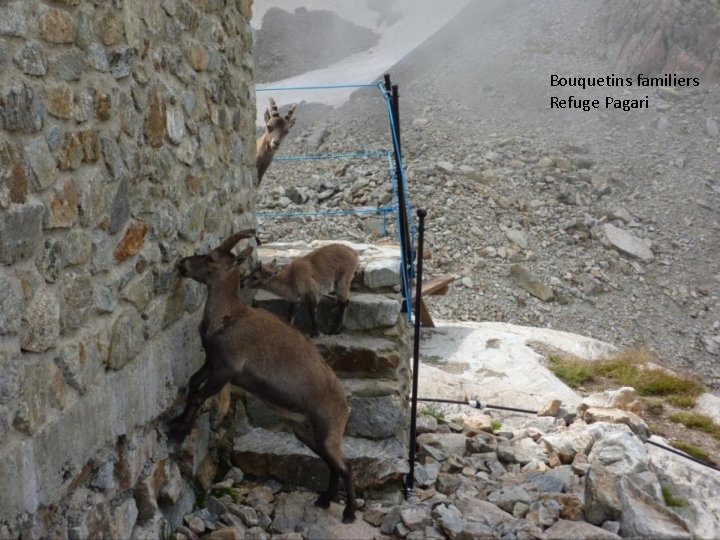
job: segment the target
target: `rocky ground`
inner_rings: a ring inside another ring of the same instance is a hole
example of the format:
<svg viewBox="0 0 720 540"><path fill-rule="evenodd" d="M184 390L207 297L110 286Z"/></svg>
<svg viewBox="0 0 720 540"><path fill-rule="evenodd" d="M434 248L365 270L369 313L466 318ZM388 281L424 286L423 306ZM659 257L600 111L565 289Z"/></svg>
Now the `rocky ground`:
<svg viewBox="0 0 720 540"><path fill-rule="evenodd" d="M426 275L451 274L458 278L446 296L430 298L430 310L441 319L492 320L548 327L586 335L621 346L642 344L656 351L663 364L693 373L717 391L720 387L720 146L717 115L720 91L716 82L689 89L604 88L599 90L549 87L550 73L566 76L610 75L614 67L602 38L605 6L568 0L532 2L477 2L392 70L393 80L400 85L403 146L412 205L428 208ZM334 211L388 203L393 199L386 159L275 162L258 191L258 212ZM389 149L385 106L375 91L364 91L336 112L298 105L297 124L278 155ZM260 215L260 227L263 240L330 238L365 240L382 229L379 218L326 216L290 219ZM571 94L578 97L649 98L650 109L627 112L601 109L588 112L548 109L551 95L566 97ZM388 230L391 241L396 235L392 219Z"/></svg>
<svg viewBox="0 0 720 540"><path fill-rule="evenodd" d="M718 483L704 469L642 444L648 433L646 424L631 412L616 407L632 408L637 396L628 390L594 396L578 409L580 415L561 408L559 400L549 404L539 417L517 416L505 418L503 424L480 412L445 417L438 409L428 409L418 420L418 463L414 472L416 490L405 500L399 491L369 494L362 502L355 524L340 524L341 506L334 502L329 511L313 507L315 493L270 481L259 482L246 478L240 469L232 469L222 482L215 484L203 501L206 507L185 516L184 525L176 529L176 538L240 539L365 538L449 539L490 538L516 539L615 538L712 538L719 525L718 508L711 501L718 497Z"/></svg>

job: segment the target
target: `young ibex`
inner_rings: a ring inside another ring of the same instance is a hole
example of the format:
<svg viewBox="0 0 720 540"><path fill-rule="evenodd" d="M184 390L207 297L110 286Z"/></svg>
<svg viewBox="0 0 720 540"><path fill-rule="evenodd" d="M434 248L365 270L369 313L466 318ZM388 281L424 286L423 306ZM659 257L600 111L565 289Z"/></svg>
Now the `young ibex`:
<svg viewBox="0 0 720 540"><path fill-rule="evenodd" d="M170 422L169 437L182 441L192 427L198 410L205 401L231 382L254 394L297 422L303 422L305 426L297 425L294 429L296 436L329 465L331 473L328 488L316 500L316 506L328 507L337 492L339 476L343 479L347 493L347 501L343 514L343 522L354 521L355 501L352 471L340 448L349 413L344 387L310 340L275 316L263 310L252 308L240 302L236 295L240 274L240 265L253 251L248 247L237 258L230 252L239 240L254 236L254 229L233 234L208 254L184 258L177 264L180 274L206 284L208 292L202 321L199 328L206 359L202 367L190 378L184 411Z"/></svg>
<svg viewBox="0 0 720 540"><path fill-rule="evenodd" d="M259 185L264 174L270 165L274 156L282 141L295 123L293 116L295 111L296 105L292 105L288 113L283 117L279 114L277 105L271 96L269 99L270 107L264 112L265 127L265 131L261 137L257 140L256 145L257 187Z"/></svg>
<svg viewBox="0 0 720 540"><path fill-rule="evenodd" d="M306 255L296 259L282 269L276 269L274 262L264 267L260 264L243 281L243 288L262 288L289 301L288 321L293 325L298 304L303 300L307 303L311 319L313 337L319 336L318 321L318 306L321 296L335 290L339 309L332 333L341 333L349 300L351 282L358 266L358 255L353 249L341 244L331 244L317 249Z"/></svg>

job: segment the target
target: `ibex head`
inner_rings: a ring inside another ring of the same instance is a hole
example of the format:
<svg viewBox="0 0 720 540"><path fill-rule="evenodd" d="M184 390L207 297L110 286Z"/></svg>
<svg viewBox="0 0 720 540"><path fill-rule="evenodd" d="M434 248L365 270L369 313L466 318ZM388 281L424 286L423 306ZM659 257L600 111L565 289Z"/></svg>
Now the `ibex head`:
<svg viewBox="0 0 720 540"><path fill-rule="evenodd" d="M253 247L245 248L238 256L232 255L232 248L242 239L254 237L255 229L249 229L234 234L229 237L218 247L207 254L182 258L178 264L178 269L181 275L206 284L222 280L239 265L243 263L252 253Z"/></svg>
<svg viewBox="0 0 720 540"><path fill-rule="evenodd" d="M296 108L294 103L288 112L284 117L279 114L277 105L272 97L269 98L270 107L265 111L264 116L266 127L266 131L265 135L268 139L269 146L274 151L278 149L281 142L295 123L293 116Z"/></svg>
<svg viewBox="0 0 720 540"><path fill-rule="evenodd" d="M256 288L260 287L275 276L280 270L276 265L276 261L274 260L270 263L262 266L262 263L258 263L251 273L249 274L241 280L241 288Z"/></svg>

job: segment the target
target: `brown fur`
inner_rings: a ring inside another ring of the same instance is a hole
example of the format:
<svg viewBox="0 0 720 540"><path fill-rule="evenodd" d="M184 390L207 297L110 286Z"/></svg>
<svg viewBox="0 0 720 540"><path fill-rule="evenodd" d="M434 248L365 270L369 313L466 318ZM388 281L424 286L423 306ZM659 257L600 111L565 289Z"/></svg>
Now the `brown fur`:
<svg viewBox="0 0 720 540"><path fill-rule="evenodd" d="M297 258L280 270L276 270L273 264L268 267L260 265L247 277L243 281L243 287L260 287L279 296L291 303L289 314L290 323L293 324L297 304L302 301L306 302L311 315L313 336L319 335L317 316L317 307L323 295L333 291L337 294L339 310L333 333L341 333L350 294L350 286L358 265L358 255L353 249L341 244L330 244L317 249L304 256Z"/></svg>
<svg viewBox="0 0 720 540"><path fill-rule="evenodd" d="M230 250L239 240L253 235L255 231L243 231L232 236L207 255L199 255L182 259L178 265L181 274L206 284L208 291L200 333L207 361L190 379L186 404L182 414L171 421L170 437L181 441L192 427L198 410L204 401L230 383L236 384L297 419L302 418L309 426L309 431L300 427L295 430L297 436L327 463L331 471L329 486L316 501L317 505L327 507L337 491L339 477L343 478L348 496L342 519L347 522L354 520L355 500L351 469L342 452L341 444L349 413L344 387L310 340L268 312L250 307L240 302L236 294L240 271L239 266L253 251L247 247L236 260Z"/></svg>
<svg viewBox="0 0 720 540"><path fill-rule="evenodd" d="M264 116L266 126L263 135L256 142L256 164L258 177L256 186L259 186L263 176L270 165L276 152L282 141L287 135L295 122L293 115L297 105L292 105L289 111L284 117L279 114L277 106L272 98L269 98L270 107L265 111Z"/></svg>

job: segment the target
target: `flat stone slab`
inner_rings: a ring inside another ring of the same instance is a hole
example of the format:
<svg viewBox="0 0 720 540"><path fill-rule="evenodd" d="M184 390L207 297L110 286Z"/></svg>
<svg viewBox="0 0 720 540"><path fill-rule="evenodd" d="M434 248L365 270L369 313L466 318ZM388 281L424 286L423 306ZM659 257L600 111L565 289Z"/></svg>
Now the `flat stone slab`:
<svg viewBox="0 0 720 540"><path fill-rule="evenodd" d="M255 428L235 439L232 462L246 473L264 477L272 476L281 481L303 486L317 491L326 489L329 476L329 469L323 461L292 434L283 432L275 432L259 428ZM391 485L399 485L409 469L404 446L394 438L376 441L346 436L343 441L343 449L352 466L356 490L382 488Z"/></svg>
<svg viewBox="0 0 720 540"><path fill-rule="evenodd" d="M624 254L637 258L646 263L654 261L654 255L651 249L652 242L646 239L642 239L627 231L619 228L607 222L603 227L609 242L617 249Z"/></svg>
<svg viewBox="0 0 720 540"><path fill-rule="evenodd" d="M544 302L549 302L553 300L555 296L553 291L547 286L535 278L529 271L519 264L516 264L511 267L510 275L519 287L523 289L533 296Z"/></svg>
<svg viewBox="0 0 720 540"><path fill-rule="evenodd" d="M422 330L420 349L421 366L419 380L419 397L455 399L478 399L489 404L537 410L553 398L560 399L566 408L574 409L582 399L545 367L545 358L535 350L544 346L590 360L615 351L612 346L590 338L564 332L495 322L472 323L438 322L436 328Z"/></svg>

